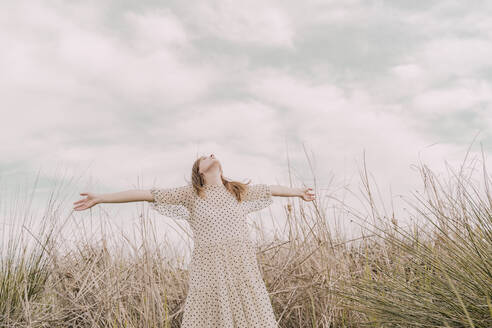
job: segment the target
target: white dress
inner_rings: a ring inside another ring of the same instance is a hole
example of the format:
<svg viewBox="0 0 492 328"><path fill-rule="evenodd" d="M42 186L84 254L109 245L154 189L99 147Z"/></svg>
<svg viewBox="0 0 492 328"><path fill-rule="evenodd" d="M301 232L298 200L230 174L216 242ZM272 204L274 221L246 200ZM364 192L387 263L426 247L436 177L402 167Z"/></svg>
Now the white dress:
<svg viewBox="0 0 492 328"><path fill-rule="evenodd" d="M267 290L258 267L254 243L249 239L246 214L262 209L273 203L270 187L265 184L248 185L248 189L242 201L238 202L234 195L223 185L205 185L206 199L201 199L191 185L163 189L157 188L150 189L155 201L150 202L153 209L166 216L179 220L183 219L189 223L193 233L194 248L192 253L189 272L188 289L181 326L183 328L278 328Z"/></svg>

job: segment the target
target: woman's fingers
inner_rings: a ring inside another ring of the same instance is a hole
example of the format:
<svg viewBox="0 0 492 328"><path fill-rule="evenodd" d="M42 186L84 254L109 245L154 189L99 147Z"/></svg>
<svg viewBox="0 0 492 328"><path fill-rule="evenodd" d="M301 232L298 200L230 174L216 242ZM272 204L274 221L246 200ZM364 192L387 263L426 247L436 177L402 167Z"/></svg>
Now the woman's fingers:
<svg viewBox="0 0 492 328"><path fill-rule="evenodd" d="M74 207L77 208L85 205L85 200L83 200L76 203L78 204Z"/></svg>
<svg viewBox="0 0 492 328"><path fill-rule="evenodd" d="M88 192L81 192L80 195L83 196L88 196L85 198L83 198L73 203L73 205L78 205L83 204L88 201L91 197Z"/></svg>
<svg viewBox="0 0 492 328"><path fill-rule="evenodd" d="M310 201L315 199L315 194L312 192L308 192L313 189L311 188L305 188L304 192L304 196L306 196L302 198L306 201Z"/></svg>
<svg viewBox="0 0 492 328"><path fill-rule="evenodd" d="M83 198L85 199L82 199L73 203L74 207L73 209L76 210L83 210L88 208L92 206L91 203L91 201L87 198Z"/></svg>
<svg viewBox="0 0 492 328"><path fill-rule="evenodd" d="M314 195L314 193L308 191L313 189L311 188L306 188L305 191L306 194L310 195Z"/></svg>
<svg viewBox="0 0 492 328"><path fill-rule="evenodd" d="M306 194L310 195L314 195L314 193L308 191L313 189L311 188L306 188L305 191Z"/></svg>
<svg viewBox="0 0 492 328"><path fill-rule="evenodd" d="M82 204L78 206L74 207L75 208L73 209L78 211L86 209L90 207L89 204L83 203L85 204Z"/></svg>

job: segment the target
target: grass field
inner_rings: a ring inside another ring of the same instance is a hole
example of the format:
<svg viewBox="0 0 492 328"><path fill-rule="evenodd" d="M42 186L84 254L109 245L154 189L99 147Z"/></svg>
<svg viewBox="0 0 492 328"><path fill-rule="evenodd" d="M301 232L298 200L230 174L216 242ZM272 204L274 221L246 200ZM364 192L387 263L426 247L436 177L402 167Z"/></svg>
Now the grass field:
<svg viewBox="0 0 492 328"><path fill-rule="evenodd" d="M285 202L285 215L289 229L289 238L258 241L258 260L280 327L483 327L492 328L492 195L490 191L490 178L484 167L481 181L477 183L460 171L444 182L423 164L419 169L423 185L422 190L406 200L419 224L403 226L400 218L385 214L376 207L373 189L365 172L361 176L368 213L361 214L340 202L338 206L355 222L365 222L369 224L366 234L354 240L347 240L330 227L332 212L323 207L320 195L315 203ZM180 255L165 247L154 247L156 238L150 227L142 227L143 244L122 243L120 251L108 248L106 239L94 240L83 238L68 252L60 252L56 231L56 208L42 219L42 229L36 233L11 230L3 235L11 237L4 242L0 267L0 322L2 327L179 327L187 286L187 271L182 267ZM37 247L29 248L26 244L27 237L36 239Z"/></svg>

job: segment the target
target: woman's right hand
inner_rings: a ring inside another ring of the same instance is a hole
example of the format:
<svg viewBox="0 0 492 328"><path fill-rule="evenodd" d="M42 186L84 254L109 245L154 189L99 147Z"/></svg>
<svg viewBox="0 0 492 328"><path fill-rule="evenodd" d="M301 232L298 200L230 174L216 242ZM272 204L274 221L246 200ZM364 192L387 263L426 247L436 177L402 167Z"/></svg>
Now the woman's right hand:
<svg viewBox="0 0 492 328"><path fill-rule="evenodd" d="M75 207L72 209L78 211L84 210L90 208L99 203L100 203L100 200L95 193L80 193L80 195L84 196L88 196L85 198L80 200L73 203Z"/></svg>

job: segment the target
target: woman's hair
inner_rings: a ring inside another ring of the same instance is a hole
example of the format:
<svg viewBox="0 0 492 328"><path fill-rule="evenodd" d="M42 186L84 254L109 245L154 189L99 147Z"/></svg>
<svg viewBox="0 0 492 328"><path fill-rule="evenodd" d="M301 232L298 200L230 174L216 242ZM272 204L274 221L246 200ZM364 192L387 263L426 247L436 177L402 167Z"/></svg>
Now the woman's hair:
<svg viewBox="0 0 492 328"><path fill-rule="evenodd" d="M201 175L199 172L199 166L200 162L203 157L199 157L194 163L192 168L191 181L193 187L199 197L203 198L205 197L204 186L205 181L203 177L203 172ZM247 189L247 185L252 181L248 181L248 183L243 183L236 181L227 180L223 175L221 169L221 178L222 182L228 191L229 190L234 195L239 202L242 200L245 193Z"/></svg>

